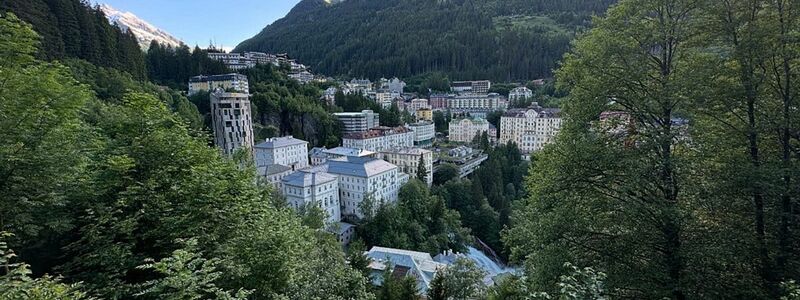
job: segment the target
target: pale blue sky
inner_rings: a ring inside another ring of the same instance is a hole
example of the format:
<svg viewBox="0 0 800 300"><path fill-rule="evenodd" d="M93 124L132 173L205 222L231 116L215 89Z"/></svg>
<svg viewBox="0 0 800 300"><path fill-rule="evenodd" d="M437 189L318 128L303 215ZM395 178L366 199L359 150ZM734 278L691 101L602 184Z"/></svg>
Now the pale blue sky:
<svg viewBox="0 0 800 300"><path fill-rule="evenodd" d="M197 44L203 47L207 47L210 41L214 41L217 46L233 47L242 41L255 35L268 25L287 14L300 0L152 0L92 0L96 3L106 3L118 10L131 12L140 18L170 33L183 41L190 46Z"/></svg>

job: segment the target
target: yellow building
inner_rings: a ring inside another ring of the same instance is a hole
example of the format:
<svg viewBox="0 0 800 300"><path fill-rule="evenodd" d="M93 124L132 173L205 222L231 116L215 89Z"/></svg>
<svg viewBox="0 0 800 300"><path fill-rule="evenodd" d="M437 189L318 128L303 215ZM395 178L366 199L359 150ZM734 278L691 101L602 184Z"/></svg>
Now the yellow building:
<svg viewBox="0 0 800 300"><path fill-rule="evenodd" d="M433 121L433 112L432 110L428 108L424 108L416 111L416 116L418 121Z"/></svg>

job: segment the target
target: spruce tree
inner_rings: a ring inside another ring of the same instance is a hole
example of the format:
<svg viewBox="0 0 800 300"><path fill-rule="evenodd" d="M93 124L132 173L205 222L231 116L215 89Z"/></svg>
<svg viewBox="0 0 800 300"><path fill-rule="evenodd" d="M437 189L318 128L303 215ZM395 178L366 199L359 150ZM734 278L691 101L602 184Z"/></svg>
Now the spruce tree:
<svg viewBox="0 0 800 300"><path fill-rule="evenodd" d="M426 167L425 166L425 161L423 156L420 156L420 158L418 162L418 167L416 173L417 179L427 184L428 180L428 171Z"/></svg>

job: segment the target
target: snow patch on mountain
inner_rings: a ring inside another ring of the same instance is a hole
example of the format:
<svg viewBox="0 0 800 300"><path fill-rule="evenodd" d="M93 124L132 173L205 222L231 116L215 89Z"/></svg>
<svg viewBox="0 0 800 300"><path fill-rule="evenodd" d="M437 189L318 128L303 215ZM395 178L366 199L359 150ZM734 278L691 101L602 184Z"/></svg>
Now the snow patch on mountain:
<svg viewBox="0 0 800 300"><path fill-rule="evenodd" d="M184 43L165 31L160 29L145 21L130 12L123 12L118 10L107 4L101 4L100 8L108 18L110 23L126 31L130 30L137 37L139 44L143 49L147 49L153 40L157 41L163 45L169 45L176 47Z"/></svg>

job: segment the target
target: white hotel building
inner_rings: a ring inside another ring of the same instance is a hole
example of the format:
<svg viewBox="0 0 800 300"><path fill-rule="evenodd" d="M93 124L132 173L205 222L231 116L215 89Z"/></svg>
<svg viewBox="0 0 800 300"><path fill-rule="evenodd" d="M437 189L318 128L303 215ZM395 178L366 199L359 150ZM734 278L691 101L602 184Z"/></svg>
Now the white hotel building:
<svg viewBox="0 0 800 300"><path fill-rule="evenodd" d="M328 173L322 172L299 171L287 176L282 179L282 191L290 207L299 210L310 205L315 205L321 209L326 213L326 224L329 225L341 221L341 210L339 194L339 186L337 176Z"/></svg>
<svg viewBox="0 0 800 300"><path fill-rule="evenodd" d="M269 139L262 143L255 146L255 151L254 155L257 168L276 164L286 166L294 170L298 170L303 169L309 166L308 151L308 142L290 136Z"/></svg>
<svg viewBox="0 0 800 300"><path fill-rule="evenodd" d="M408 181L409 175L400 172L397 166L383 160L372 158L350 157L328 161L327 173L338 176L340 203L342 208L341 215L352 215L362 219L364 215L360 207L365 198L370 197L374 200L376 205L383 203L395 203L398 199L399 188Z"/></svg>
<svg viewBox="0 0 800 300"><path fill-rule="evenodd" d="M513 109L508 111L502 116L499 143L515 142L519 147L522 152L527 153L535 152L545 148L543 147L552 142L560 130L562 123L559 109L543 108L534 102L529 108L523 109Z"/></svg>
<svg viewBox="0 0 800 300"><path fill-rule="evenodd" d="M475 137L480 135L484 132L490 133L490 126L489 122L481 118L466 118L462 119L458 119L452 120L449 124L449 141L468 143L472 142Z"/></svg>
<svg viewBox="0 0 800 300"><path fill-rule="evenodd" d="M343 147L348 148L352 148L379 152L384 150L396 148L413 147L414 143L415 133L411 130L405 127L397 127L393 128L387 127L376 127L367 131L344 134L343 143Z"/></svg>
<svg viewBox="0 0 800 300"><path fill-rule="evenodd" d="M431 121L422 121L415 123L406 125L410 130L414 132L414 138L413 142L415 146L428 146L432 144L434 140L436 132L435 131L435 124Z"/></svg>

